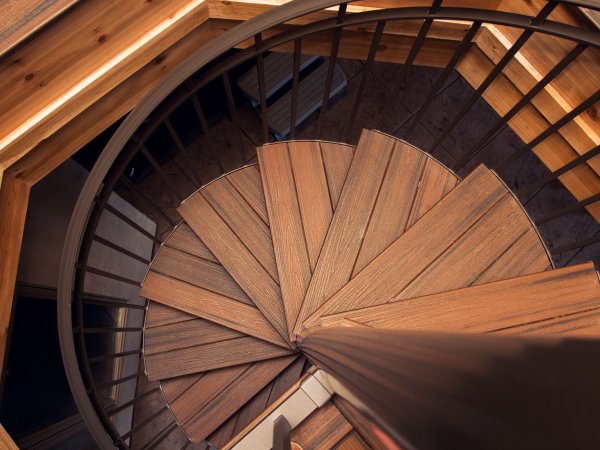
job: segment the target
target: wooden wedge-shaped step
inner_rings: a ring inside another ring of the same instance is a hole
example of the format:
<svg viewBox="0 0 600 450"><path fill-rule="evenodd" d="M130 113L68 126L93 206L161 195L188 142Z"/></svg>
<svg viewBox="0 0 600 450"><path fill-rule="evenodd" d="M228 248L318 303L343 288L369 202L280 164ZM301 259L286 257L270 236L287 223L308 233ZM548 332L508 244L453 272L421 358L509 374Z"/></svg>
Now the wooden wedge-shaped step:
<svg viewBox="0 0 600 450"><path fill-rule="evenodd" d="M214 323L199 319L157 327L149 328L145 333L145 345L144 349L147 372L149 380L157 380L175 377L283 356L291 354L291 350L238 332Z"/></svg>
<svg viewBox="0 0 600 450"><path fill-rule="evenodd" d="M281 345L287 346L286 340L281 337L278 332L262 315L251 300L231 276L186 224L182 224L169 237L160 249L152 262L148 276L142 287L142 294L156 301L232 328L247 334ZM177 284L192 290L198 296L191 309L181 306L185 299L169 297L167 291L160 289L162 279L170 285ZM218 306L219 299L223 300L222 308L229 306L234 310L247 311L252 310L250 317L258 318L259 322L245 326L243 320L238 320L234 325ZM152 294L149 289L153 287L161 291Z"/></svg>
<svg viewBox="0 0 600 450"><path fill-rule="evenodd" d="M141 292L144 297L227 327L281 346L287 346L286 342L279 333L273 331L271 324L260 311L255 307L176 279L151 271L147 276Z"/></svg>
<svg viewBox="0 0 600 450"><path fill-rule="evenodd" d="M188 198L178 209L179 213L196 234L282 337L287 341L288 335L280 289L278 283L277 269L271 236L268 224L259 212L264 209L264 198L261 194L260 177L255 166L250 166L216 180ZM233 175L237 175L246 183L255 183L254 196L243 195L229 179ZM227 307L220 311L229 317L234 315ZM248 323L252 320L242 315L237 318Z"/></svg>
<svg viewBox="0 0 600 450"><path fill-rule="evenodd" d="M234 414L259 391L268 384L288 366L293 362L297 355L292 355L267 361L254 363L248 367L243 365L242 370L228 369L235 372L235 376L228 377L232 380L225 388L219 391L215 389L207 392L206 386L204 385L206 377L210 376L213 372L206 375L196 383L204 389L197 391L202 401L195 403L190 414L182 415L180 423L194 442L199 442L203 440ZM222 374L216 374L215 379L221 384Z"/></svg>
<svg viewBox="0 0 600 450"><path fill-rule="evenodd" d="M511 329L523 325L576 314L594 309L600 310L600 286L597 273L592 263L578 265L520 277L416 298L406 299L382 305L322 317L320 321L322 326L333 326L357 324L376 328L480 333Z"/></svg>
<svg viewBox="0 0 600 450"><path fill-rule="evenodd" d="M481 165L349 282L340 289L304 323L305 327L318 324L320 316L383 304L401 298L408 298L456 289L476 283L479 277L483 274L533 226L516 200L497 176ZM509 278L515 275L509 270L503 269Z"/></svg>
<svg viewBox="0 0 600 450"><path fill-rule="evenodd" d="M294 331L299 334L303 328L302 323L353 277L401 235L428 210L449 192L458 183L458 178L447 169L421 151L401 141L382 133L364 130L357 147L334 215L299 314Z"/></svg>
<svg viewBox="0 0 600 450"><path fill-rule="evenodd" d="M276 259L281 290L283 298L287 324L290 335L295 323L333 214L340 192L339 187L343 185L353 153L353 147L341 144L321 143L314 140L266 145L257 149L258 158Z"/></svg>

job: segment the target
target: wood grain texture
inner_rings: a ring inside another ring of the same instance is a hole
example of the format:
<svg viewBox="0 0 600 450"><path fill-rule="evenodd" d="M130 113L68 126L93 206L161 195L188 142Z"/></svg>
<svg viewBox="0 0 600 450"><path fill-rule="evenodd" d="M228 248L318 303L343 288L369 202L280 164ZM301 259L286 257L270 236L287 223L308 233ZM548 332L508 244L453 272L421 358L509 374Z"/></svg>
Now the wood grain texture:
<svg viewBox="0 0 600 450"><path fill-rule="evenodd" d="M311 276L311 268L309 260L307 245L299 203L298 194L294 180L294 170L291 163L287 144L278 144L260 147L256 150L260 167L263 186L279 274L280 284L288 331L293 327L303 298ZM320 177L316 176L312 180L323 178L324 174ZM310 151L306 151L306 157L310 157ZM308 145L306 142L296 145ZM330 212L332 207L328 206Z"/></svg>
<svg viewBox="0 0 600 450"><path fill-rule="evenodd" d="M381 162L385 167L384 172L375 178L370 189L376 190L375 197L368 200L359 210L368 215L364 223L360 221L366 216L360 215L356 223L356 205L360 205L362 192L354 192L354 197L345 197L347 204L354 206L337 210L326 242L335 242L328 248L324 246L320 272L314 271L322 283L327 278L327 285L323 287L316 286L317 280L312 280L304 302L308 304L321 304L329 297L355 276L393 242L406 231L410 224L417 220L456 185L459 179L443 166L419 150L398 139L380 132L364 130L356 154L363 151L361 145L372 150L378 146L392 146L387 162ZM334 264L333 257L339 251L345 252ZM348 190L352 189L353 180L348 177ZM366 159L362 164L366 165L375 163ZM331 275L323 275L325 271L335 272ZM345 246L346 241L351 242L350 246ZM356 248L355 243L354 239L359 240ZM338 212L345 215L336 217ZM355 170L361 172L360 165ZM307 310L313 307L307 306Z"/></svg>
<svg viewBox="0 0 600 450"><path fill-rule="evenodd" d="M258 166L254 165L247 169L235 171L227 175L227 179L233 186L252 208L259 217L268 224L268 215L263 191L261 185L261 176L258 169Z"/></svg>
<svg viewBox="0 0 600 450"><path fill-rule="evenodd" d="M354 151L354 147L349 145L343 145L336 143L320 141L321 153L327 177L327 181L329 189L331 203L334 210L337 206L353 157Z"/></svg>
<svg viewBox="0 0 600 450"><path fill-rule="evenodd" d="M336 450L366 450L370 448L366 443L355 430L349 434L340 442L336 448Z"/></svg>
<svg viewBox="0 0 600 450"><path fill-rule="evenodd" d="M346 177L344 155L348 155L348 146L331 144L327 145L329 153L341 155L341 163L333 165L328 178L321 148L321 143L317 141L300 141L286 143L266 145L256 150L261 170L261 175L277 263L288 328L292 339L291 331L296 322L301 305L333 215L332 197L337 199L338 192L330 193L329 180L336 186L341 185Z"/></svg>
<svg viewBox="0 0 600 450"><path fill-rule="evenodd" d="M213 447L218 449L223 447L232 437L235 426L238 421L239 417L239 411L235 413L220 426L210 435L206 439Z"/></svg>
<svg viewBox="0 0 600 450"><path fill-rule="evenodd" d="M147 276L142 286L141 295L147 298L163 304L241 332L280 345L287 346L286 342L257 308L189 284L151 271Z"/></svg>
<svg viewBox="0 0 600 450"><path fill-rule="evenodd" d="M456 289L471 285L476 282L482 272L486 270L496 259L505 253L520 236L533 226L512 195L507 195L486 212L482 218L466 231L456 241L400 292L395 296L394 300ZM505 270L509 278L513 276L510 270Z"/></svg>
<svg viewBox="0 0 600 450"><path fill-rule="evenodd" d="M395 143L383 180L380 186L376 201L371 212L371 216L359 250L351 276L352 278L402 234L406 228L427 157L424 153L400 141L387 137Z"/></svg>
<svg viewBox="0 0 600 450"><path fill-rule="evenodd" d="M299 355L295 360L270 383L266 386L247 403L240 410L233 434L235 435L241 431L257 417L270 405L274 402L300 378L305 360L305 356Z"/></svg>
<svg viewBox="0 0 600 450"><path fill-rule="evenodd" d="M258 256L250 249L262 246L268 249L261 251L261 255L270 255L273 250L269 230L266 224L257 216L243 199L235 198L235 194L229 191L229 203L216 193L228 190L227 185L223 190L213 187L226 181L222 178L210 184L212 204L207 200L201 191L188 198L178 209L183 218L217 258L280 335L286 339L288 335L280 289L277 280L275 261L274 256L268 256L267 264L272 268L266 270L264 257ZM237 233L238 231L253 242L245 242ZM249 232L253 225L257 226L255 234ZM212 206L218 202L219 212ZM252 218L249 223L243 221L248 218ZM230 228L234 223L236 228ZM237 208L244 208L242 212ZM233 189L230 183L228 188Z"/></svg>
<svg viewBox="0 0 600 450"><path fill-rule="evenodd" d="M331 295L347 282L351 275L362 240L362 232L367 226L395 142L379 134L364 130L357 147L333 219L300 311L294 332L299 333L302 329L302 322L326 301Z"/></svg>
<svg viewBox="0 0 600 450"><path fill-rule="evenodd" d="M589 263L496 282L407 299L373 307L321 318L321 323L326 326L331 326L341 317L366 326L379 328L447 331L477 333L483 333L549 319L600 307L600 284L593 263Z"/></svg>
<svg viewBox="0 0 600 450"><path fill-rule="evenodd" d="M199 374L192 374L179 377L161 380L160 385L165 399L168 404L174 403L177 398L182 395L193 385L204 376L204 372ZM219 369L223 371L227 369Z"/></svg>
<svg viewBox="0 0 600 450"><path fill-rule="evenodd" d="M190 254L211 262L218 263L218 259L214 256L206 246L186 223L181 223L176 229L165 241L165 245L170 247Z"/></svg>
<svg viewBox="0 0 600 450"><path fill-rule="evenodd" d="M353 427L338 410L331 401L314 412L298 426L292 430L291 435L292 442L296 442L304 450L332 449L343 440L346 435L352 431Z"/></svg>
<svg viewBox="0 0 600 450"><path fill-rule="evenodd" d="M169 405L179 423L183 425L192 418L208 404L212 400L225 390L232 384L246 371L253 365L251 363L238 366L211 371L205 374L190 386L181 394L177 397L172 399L168 398Z"/></svg>
<svg viewBox="0 0 600 450"><path fill-rule="evenodd" d="M122 82L209 18L205 2L186 0L151 2L140 0L124 3L112 0L107 2L85 2L70 10L35 39L28 40L12 52L0 65L0 90L4 93L1 108L2 126L0 130L0 167L6 168Z"/></svg>
<svg viewBox="0 0 600 450"><path fill-rule="evenodd" d="M197 319L197 317L195 316L168 306L155 302L150 302L147 309L144 327L146 329L160 326Z"/></svg>
<svg viewBox="0 0 600 450"><path fill-rule="evenodd" d="M243 337L243 333L206 320L193 317L192 320L148 328L144 332L144 352L146 356L176 350Z"/></svg>
<svg viewBox="0 0 600 450"><path fill-rule="evenodd" d="M148 377L151 381L218 369L258 361L266 360L291 354L293 351L258 339L251 336L242 337L199 345L191 347L181 348L165 352L146 355L146 364Z"/></svg>
<svg viewBox="0 0 600 450"><path fill-rule="evenodd" d="M157 254L152 262L151 268L154 272L161 273L168 276L191 284L249 305L254 305L248 297L226 270L220 264L208 261L178 250L171 248L167 246L163 246Z"/></svg>
<svg viewBox="0 0 600 450"><path fill-rule="evenodd" d="M535 229L530 228L503 254L498 258L480 275L474 284L480 284L543 271L552 268L552 262L544 246L543 242Z"/></svg>
<svg viewBox="0 0 600 450"><path fill-rule="evenodd" d="M568 336L587 337L597 339L600 337L600 310L597 309L542 321L499 330L498 333L507 334L519 334L523 333L532 334L560 334Z"/></svg>
<svg viewBox="0 0 600 450"><path fill-rule="evenodd" d="M220 392L202 407L198 409L193 417L182 423L191 439L195 442L199 442L208 436L233 414L254 395L271 381L295 359L295 355L285 357L254 364L237 377L226 389Z"/></svg>
<svg viewBox="0 0 600 450"><path fill-rule="evenodd" d="M0 209L2 216L0 223L0 257L2 262L0 266L0 377L4 366L6 348L12 311L14 291L17 275L20 251L22 242L30 190L28 186L8 175L2 176L0 171L0 181L1 185L0 196Z"/></svg>
<svg viewBox="0 0 600 450"><path fill-rule="evenodd" d="M306 327L316 324L319 316L349 310L386 303L400 293L416 278L470 229L495 205L508 194L507 189L496 176L481 165L463 181L361 272L327 301L305 324Z"/></svg>

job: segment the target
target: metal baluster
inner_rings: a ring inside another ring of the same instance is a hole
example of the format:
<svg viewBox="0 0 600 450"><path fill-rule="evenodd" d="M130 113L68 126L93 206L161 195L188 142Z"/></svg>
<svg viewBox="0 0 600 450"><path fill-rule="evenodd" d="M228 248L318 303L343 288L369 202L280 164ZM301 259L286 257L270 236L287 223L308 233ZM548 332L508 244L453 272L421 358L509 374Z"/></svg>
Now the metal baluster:
<svg viewBox="0 0 600 450"><path fill-rule="evenodd" d="M347 121L342 134L342 138L346 140L350 129L355 119L362 95L369 75L372 68L386 22L384 21L379 21L374 34L372 40L365 66L363 67L363 71L358 89L353 102L350 115Z"/></svg>
<svg viewBox="0 0 600 450"><path fill-rule="evenodd" d="M320 114L318 119L316 136L318 139L321 135L328 106L329 96L330 95L334 72L341 38L342 27L338 26L334 30L331 50L323 97ZM343 3L339 5L339 7L336 22L339 25L343 23L344 18L347 8L347 3Z"/></svg>
<svg viewBox="0 0 600 450"><path fill-rule="evenodd" d="M599 193L580 201L578 201L570 205L534 219L534 222L538 225L544 224L561 216L576 211L594 203L600 201L600 193Z"/></svg>
<svg viewBox="0 0 600 450"><path fill-rule="evenodd" d="M143 199L159 213L167 222L170 227L174 227L175 223L168 215L164 209L157 204L147 195L142 191L132 182L124 175L122 174L119 179L129 190L133 192L139 196Z"/></svg>
<svg viewBox="0 0 600 450"><path fill-rule="evenodd" d="M497 166L496 170L501 171L502 170L517 160L529 151L538 145L548 137L553 134L573 119L600 100L600 89L586 100L566 114L560 119L535 138L516 151Z"/></svg>
<svg viewBox="0 0 600 450"><path fill-rule="evenodd" d="M296 134L297 107L298 103L299 79L300 64L302 55L301 52L302 40L297 38L294 42L293 74L292 89L291 109L290 126L290 138L295 140Z"/></svg>
<svg viewBox="0 0 600 450"><path fill-rule="evenodd" d="M255 50L257 53L257 70L260 102L262 131L263 143L267 143L269 139L267 107L265 77L264 56L261 51L262 45L262 33L255 34Z"/></svg>
<svg viewBox="0 0 600 450"><path fill-rule="evenodd" d="M517 191L519 195L525 196L543 187L567 172L584 163L596 155L600 154L600 145L578 157L569 163L539 180L523 187Z"/></svg>
<svg viewBox="0 0 600 450"><path fill-rule="evenodd" d="M137 349L139 350L135 350L113 353L89 358L88 361L91 363L99 362L107 360L136 355L141 355L142 353L141 349Z"/></svg>
<svg viewBox="0 0 600 450"><path fill-rule="evenodd" d="M445 139L454 129L456 126L469 111L476 101L481 97L483 93L496 79L501 73L504 68L529 39L533 35L534 31L530 30L525 30L511 47L494 67L485 79L476 90L472 93L459 112L445 128L441 134L435 141L427 152L432 153ZM544 21L547 17L558 4L550 1L542 9L535 18L532 19L531 24L537 25Z"/></svg>
<svg viewBox="0 0 600 450"><path fill-rule="evenodd" d="M126 249L108 240L97 235L94 235L93 240L105 246L113 249L131 258L141 262L148 265L151 261L146 258L142 257L137 254Z"/></svg>
<svg viewBox="0 0 600 450"><path fill-rule="evenodd" d="M245 148L244 139L233 97L231 85L228 73L224 73L222 76L223 81L226 95L230 117L234 125L237 130L237 134L239 143L239 149L241 160L245 162Z"/></svg>
<svg viewBox="0 0 600 450"><path fill-rule="evenodd" d="M136 286L140 287L140 282L129 278L118 275L96 268L86 265L84 270L89 273L92 273L100 276ZM78 265L78 268L83 269L83 265Z"/></svg>
<svg viewBox="0 0 600 450"><path fill-rule="evenodd" d="M552 81L580 54L588 47L583 44L578 44L550 71L497 122L475 146L475 150L468 155L461 161L457 165L456 171L462 169L470 160L481 152L508 124L509 121L515 116L546 86Z"/></svg>
<svg viewBox="0 0 600 450"><path fill-rule="evenodd" d="M407 138L413 132L415 127L420 121L426 111L446 82L452 71L463 55L470 47L471 41L483 23L480 22L474 22L471 26L458 47L457 48L452 57L430 91L427 98L412 119L409 119L410 123L405 135ZM401 125L391 132L395 133Z"/></svg>

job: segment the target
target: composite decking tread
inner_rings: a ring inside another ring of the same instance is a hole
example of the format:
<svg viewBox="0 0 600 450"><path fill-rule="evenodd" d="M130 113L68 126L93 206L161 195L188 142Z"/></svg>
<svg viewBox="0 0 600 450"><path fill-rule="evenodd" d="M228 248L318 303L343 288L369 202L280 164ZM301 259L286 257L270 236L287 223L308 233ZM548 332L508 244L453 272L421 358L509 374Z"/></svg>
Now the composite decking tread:
<svg viewBox="0 0 600 450"><path fill-rule="evenodd" d="M504 230L506 221L510 219L516 226L506 232L508 237L500 242L505 246L519 237L529 225L523 212L507 189L494 174L481 165L447 195L354 278L340 289L304 323L306 327L318 323L318 316L386 303L404 292L414 292L422 283L422 279L435 280L436 286L443 290L450 284L453 289L470 285L455 286L456 282L444 273L436 273L428 268L434 263L439 267L448 267L456 260L464 268L453 267L454 274L460 272L460 279L474 281L490 264L488 253L502 253L495 246L494 233L498 230ZM453 244L469 242L473 234L484 238L490 247L480 252L481 258L475 258L470 253L458 255ZM515 207L504 206L512 200ZM482 223L488 228L482 229ZM432 289L426 284L425 289Z"/></svg>
<svg viewBox="0 0 600 450"><path fill-rule="evenodd" d="M191 320L164 325L147 329L144 335L144 354L149 355L165 352L206 344L237 338L245 336L243 333L203 319L195 318Z"/></svg>
<svg viewBox="0 0 600 450"><path fill-rule="evenodd" d="M291 349L286 348L249 336L242 336L235 338L187 347L159 353L147 354L145 359L148 377L151 381L158 380L234 366L247 363L285 356L294 353Z"/></svg>
<svg viewBox="0 0 600 450"><path fill-rule="evenodd" d="M447 169L424 153L400 140L378 132L364 130L358 144L333 218L296 324L295 333L301 333L304 321L323 305L333 295L406 231L411 221L416 221L428 208L435 204L451 191L459 180ZM427 187L430 178L435 187Z"/></svg>
<svg viewBox="0 0 600 450"><path fill-rule="evenodd" d="M341 167L332 167L328 178L322 154L321 143L317 141L301 141L266 145L257 149L262 181L277 264L288 329L291 331L295 323L333 214L332 198L337 194L330 195L329 180L336 186L342 184L347 174L343 171L345 158L341 155ZM352 155L352 147L340 144L329 144L328 151L343 155Z"/></svg>
<svg viewBox="0 0 600 450"><path fill-rule="evenodd" d="M180 422L190 437L195 442L200 442L208 436L235 413L259 391L269 383L289 365L295 360L296 354L286 357L278 358L252 364L236 376L235 380L196 410L195 414L187 420Z"/></svg>
<svg viewBox="0 0 600 450"><path fill-rule="evenodd" d="M371 327L393 329L484 333L574 314L596 308L600 309L600 285L597 273L592 263L588 263L524 276L430 295L396 301L382 305L347 312L321 318L321 325L326 326L335 326L343 323L343 319Z"/></svg>
<svg viewBox="0 0 600 450"><path fill-rule="evenodd" d="M150 302L147 309L145 324L145 330L155 327L193 320L197 317L184 312L158 302Z"/></svg>
<svg viewBox="0 0 600 450"><path fill-rule="evenodd" d="M253 304L246 294L229 274L224 267L217 263L205 260L185 252L170 247L165 244L160 250L152 262L152 271L163 274L238 301L251 305Z"/></svg>
<svg viewBox="0 0 600 450"><path fill-rule="evenodd" d="M278 282L277 271L269 227L251 207L228 180L224 177L215 181L190 197L178 209L179 213L210 250L280 335L286 339L288 335L282 298ZM247 167L239 171L255 171L253 167Z"/></svg>
<svg viewBox="0 0 600 450"><path fill-rule="evenodd" d="M149 299L213 322L257 338L280 345L287 346L286 342L265 317L258 308L229 298L224 296L158 273L150 271L147 276L142 286L141 295Z"/></svg>
<svg viewBox="0 0 600 450"><path fill-rule="evenodd" d="M600 337L600 309L585 311L537 322L528 323L513 327L503 329L496 332L506 334L553 334L596 339Z"/></svg>
<svg viewBox="0 0 600 450"><path fill-rule="evenodd" d="M185 223L181 223L167 239L169 247L189 253L205 260L218 263L217 259L197 236L191 228Z"/></svg>

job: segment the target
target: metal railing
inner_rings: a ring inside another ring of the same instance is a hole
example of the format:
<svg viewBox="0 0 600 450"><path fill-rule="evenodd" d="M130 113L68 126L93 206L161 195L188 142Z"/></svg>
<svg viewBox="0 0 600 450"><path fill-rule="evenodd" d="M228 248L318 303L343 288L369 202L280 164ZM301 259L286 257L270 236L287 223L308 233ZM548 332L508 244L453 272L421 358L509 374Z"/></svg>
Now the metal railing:
<svg viewBox="0 0 600 450"><path fill-rule="evenodd" d="M297 116L301 58L306 38L331 32L331 43L322 100L313 138L321 138L327 114L335 66L344 43L344 29L374 27L368 52L342 135L346 137L356 121L386 28L391 23L421 22L387 103L382 106L382 115L400 93L410 68L414 65L433 25L440 21L459 21L467 23L468 27L423 102L409 120L404 138L410 141L416 127L471 46L479 30L488 23L522 30L521 34L482 82L467 98L427 151L432 152L445 141L528 41L538 35L553 36L573 43L573 49L541 78L527 94L484 133L481 139L453 169L462 170L481 153L524 108L586 50L600 48L600 35L597 31L551 20L551 14L557 7L576 6L600 10L597 2L568 0L548 1L535 16L481 9L446 7L442 0L433 0L429 6L357 11L348 2L319 0L296 0L245 22L198 50L172 71L127 117L115 133L96 163L79 198L71 220L63 253L59 283L59 330L63 360L72 391L84 421L101 448L129 448L134 437L156 417L166 411L167 406L127 431L118 430L111 417L153 395L161 395L160 389L152 389L108 410L103 406L100 390L140 378L142 371L107 380L99 380L91 365L101 360L113 361L141 353L138 349L93 356L88 355L86 338L92 333L140 333L140 329L117 326L99 329L86 325L85 310L90 301L85 288L89 274L139 288L140 280L94 266L89 256L93 245L104 246L139 263L148 264L148 260L116 243L97 235L98 224L106 214L121 222L156 246L181 220L174 209L166 207L142 189L130 175L133 167L145 166L176 201L180 201L209 181L190 170L192 153L174 117L184 107L196 114L198 128L209 141L212 133L211 116L203 99L216 84L223 95L208 106L220 108L235 127L240 166L248 162L246 136L240 121L236 89L231 76L250 64L256 65L260 96L260 144L270 141L265 80L264 55L288 45L294 50L291 83L290 139L297 137ZM600 100L600 89L493 168L500 173ZM538 179L529 179L528 184L519 189L519 194L527 195L537 192L563 175L589 162L600 150L596 147ZM136 205L159 224L157 233L152 233L108 202L114 192L137 199ZM175 151L170 161L189 186L184 189L172 183L151 143L159 134ZM538 216L537 223L544 223L574 212L585 213L585 208L600 199L599 194L569 204L561 210ZM600 243L600 232L592 236L574 236L575 241L549 249L554 255ZM306 24L278 29L281 24L331 7L338 7L331 17ZM174 419L145 444L145 448L155 448L178 427ZM103 304L108 308L127 309L144 309L143 303L121 298ZM232 50L250 38L255 44L240 50ZM217 177L226 171L217 159ZM209 155L209 148L194 150Z"/></svg>

